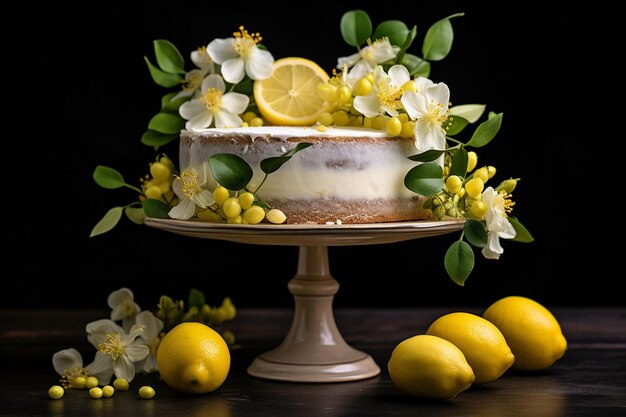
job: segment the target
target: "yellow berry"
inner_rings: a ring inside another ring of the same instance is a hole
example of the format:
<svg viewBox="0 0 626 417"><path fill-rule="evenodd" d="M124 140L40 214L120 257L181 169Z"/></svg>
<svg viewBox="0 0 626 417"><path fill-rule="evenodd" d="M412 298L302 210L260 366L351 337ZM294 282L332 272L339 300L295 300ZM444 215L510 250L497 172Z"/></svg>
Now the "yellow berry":
<svg viewBox="0 0 626 417"><path fill-rule="evenodd" d="M236 309L231 300L228 296L223 301L221 308L222 307L226 313L225 320L231 320L235 318L236 316Z"/></svg>
<svg viewBox="0 0 626 417"><path fill-rule="evenodd" d="M163 164L171 170L169 171L172 171L174 167L174 165L172 161L166 155L162 155L159 159L158 161Z"/></svg>
<svg viewBox="0 0 626 417"><path fill-rule="evenodd" d="M470 180L465 184L465 188L467 195L473 198L476 198L481 195L482 192L484 188L484 182L479 178L477 177Z"/></svg>
<svg viewBox="0 0 626 417"><path fill-rule="evenodd" d="M160 190L162 194L166 194L170 189L170 185L169 182L161 182L157 184L157 185Z"/></svg>
<svg viewBox="0 0 626 417"><path fill-rule="evenodd" d="M328 112L322 112L318 117L317 122L321 124L321 125L328 126L332 124L333 122L333 116Z"/></svg>
<svg viewBox="0 0 626 417"><path fill-rule="evenodd" d="M129 384L127 380L123 378L116 378L113 383L114 388L117 390L121 391L125 391L129 389Z"/></svg>
<svg viewBox="0 0 626 417"><path fill-rule="evenodd" d="M222 335L222 337L229 347L235 346L234 345L236 341L234 334L230 331L225 331Z"/></svg>
<svg viewBox="0 0 626 417"><path fill-rule="evenodd" d="M482 167L474 172L473 177L474 178L479 178L485 183L487 182L489 178L488 174L488 170L486 167Z"/></svg>
<svg viewBox="0 0 626 417"><path fill-rule="evenodd" d="M372 123L372 128L378 130L384 130L386 127L386 125L388 117L380 115L375 118L374 119Z"/></svg>
<svg viewBox="0 0 626 417"><path fill-rule="evenodd" d="M247 122L242 122L242 126L240 127L249 127L249 123Z"/></svg>
<svg viewBox="0 0 626 417"><path fill-rule="evenodd" d="M415 82L412 80L410 80L405 83L401 87L404 92L416 92Z"/></svg>
<svg viewBox="0 0 626 417"><path fill-rule="evenodd" d="M250 123L252 119L257 118L258 116L255 112L249 111L245 113L244 112L243 118L244 122Z"/></svg>
<svg viewBox="0 0 626 417"><path fill-rule="evenodd" d="M407 138L413 138L414 136L415 126L415 122L413 121L406 121L408 122L403 122L402 125L401 136Z"/></svg>
<svg viewBox="0 0 626 417"><path fill-rule="evenodd" d="M493 178L494 175L495 177L496 172L496 168L492 166L487 166L488 176L489 179Z"/></svg>
<svg viewBox="0 0 626 417"><path fill-rule="evenodd" d="M471 206L469 212L471 216L477 219L482 219L487 210L487 208L484 202L480 201L474 201Z"/></svg>
<svg viewBox="0 0 626 417"><path fill-rule="evenodd" d="M162 195L161 189L158 186L152 185L145 190L144 194L145 194L147 198L152 199L159 199Z"/></svg>
<svg viewBox="0 0 626 417"><path fill-rule="evenodd" d="M150 165L150 172L152 176L155 180L160 182L169 180L172 173L169 167L164 164L165 163L159 162L155 162Z"/></svg>
<svg viewBox="0 0 626 417"><path fill-rule="evenodd" d="M236 215L238 216L228 217L227 218L227 223L230 224L242 224L243 220L242 216L240 215Z"/></svg>
<svg viewBox="0 0 626 417"><path fill-rule="evenodd" d="M337 87L336 96L336 100L337 104L342 105L348 102L352 95L349 87L344 85L338 88Z"/></svg>
<svg viewBox="0 0 626 417"><path fill-rule="evenodd" d="M453 193L457 193L461 190L462 182L461 178L459 176L454 175L450 176L446 179L446 186L449 192Z"/></svg>
<svg viewBox="0 0 626 417"><path fill-rule="evenodd" d="M363 124L363 116L353 116L351 119L351 125L355 127L361 127Z"/></svg>
<svg viewBox="0 0 626 417"><path fill-rule="evenodd" d="M333 113L332 115L334 123L337 126L345 126L349 125L350 121L348 114L345 111L341 110Z"/></svg>
<svg viewBox="0 0 626 417"><path fill-rule="evenodd" d="M253 194L249 192L245 192L239 195L239 201L241 208L245 210L251 207L253 203L255 198Z"/></svg>
<svg viewBox="0 0 626 417"><path fill-rule="evenodd" d="M281 210L277 209L272 209L267 212L266 217L268 221L274 224L281 224L285 222L286 220L286 216Z"/></svg>
<svg viewBox="0 0 626 417"><path fill-rule="evenodd" d="M78 389L84 389L86 385L86 378L81 376L77 377L76 377L74 381L74 387Z"/></svg>
<svg viewBox="0 0 626 417"><path fill-rule="evenodd" d="M223 206L223 210L226 216L230 218L238 216L242 212L242 208L237 197L230 197L224 201Z"/></svg>
<svg viewBox="0 0 626 417"><path fill-rule="evenodd" d="M99 382L97 378L93 376L90 376L86 378L86 382L85 387L88 389L90 389L99 385Z"/></svg>
<svg viewBox="0 0 626 417"><path fill-rule="evenodd" d="M443 176L446 177L449 175L450 168L449 166L445 166L443 169Z"/></svg>
<svg viewBox="0 0 626 417"><path fill-rule="evenodd" d="M461 188L456 194L457 195L459 199L463 198L463 197L465 194L465 188Z"/></svg>
<svg viewBox="0 0 626 417"><path fill-rule="evenodd" d="M373 73L369 73L364 77L367 79L373 84L375 80Z"/></svg>
<svg viewBox="0 0 626 417"><path fill-rule="evenodd" d="M516 187L516 186L518 179L516 179L510 178L510 179L503 181L497 188L496 186L496 191L503 191L507 193L508 194L513 192Z"/></svg>
<svg viewBox="0 0 626 417"><path fill-rule="evenodd" d="M53 385L48 391L48 393L49 397L56 400L61 398L64 394L64 388L58 385Z"/></svg>
<svg viewBox="0 0 626 417"><path fill-rule="evenodd" d="M229 192L226 188L222 186L218 186L213 192L213 195L215 200L217 204L222 205L223 205L226 200L230 197L230 193Z"/></svg>
<svg viewBox="0 0 626 417"><path fill-rule="evenodd" d="M325 83L319 83L316 89L318 94L323 100L328 101L330 102L335 101L336 97L337 87L331 84Z"/></svg>
<svg viewBox="0 0 626 417"><path fill-rule="evenodd" d="M107 385L102 388L102 390L103 396L108 398L109 397L113 396L113 395L115 391L114 387L110 386L111 385Z"/></svg>
<svg viewBox="0 0 626 417"><path fill-rule="evenodd" d="M200 219L204 221L214 222L218 222L224 220L217 213L209 209L199 211L197 215L199 219Z"/></svg>
<svg viewBox="0 0 626 417"><path fill-rule="evenodd" d="M402 128L402 124L398 117L392 117L387 120L386 125L386 130L389 136L398 136L401 132Z"/></svg>
<svg viewBox="0 0 626 417"><path fill-rule="evenodd" d="M97 399L101 398L103 396L103 392L101 388L97 387L93 387L89 390L89 394L92 398Z"/></svg>
<svg viewBox="0 0 626 417"><path fill-rule="evenodd" d="M364 77L363 76L355 85L353 91L354 96L365 96L369 94L372 90L372 84L368 78Z"/></svg>
<svg viewBox="0 0 626 417"><path fill-rule="evenodd" d="M254 127L258 127L263 126L264 123L262 119L258 117L254 117L249 123L250 126Z"/></svg>
<svg viewBox="0 0 626 417"><path fill-rule="evenodd" d="M261 222L265 217L265 213L264 209L257 205L251 207L245 211L244 216L245 221L249 224L257 224Z"/></svg>
<svg viewBox="0 0 626 417"><path fill-rule="evenodd" d="M476 153L472 151L471 151L469 152L468 153L468 159L467 172L470 172L476 167L478 158Z"/></svg>
<svg viewBox="0 0 626 417"><path fill-rule="evenodd" d="M316 129L317 131L322 133L327 131L327 127L325 125L321 124L317 126L316 125Z"/></svg>
<svg viewBox="0 0 626 417"><path fill-rule="evenodd" d="M409 118L408 114L404 113L401 113L397 116L401 123L409 122Z"/></svg>
<svg viewBox="0 0 626 417"><path fill-rule="evenodd" d="M143 399L152 399L155 395L156 394L154 389L150 386L141 386L139 390L139 396Z"/></svg>
<svg viewBox="0 0 626 417"><path fill-rule="evenodd" d="M374 119L373 118L365 117L363 120L363 127L368 128L372 128L372 124Z"/></svg>

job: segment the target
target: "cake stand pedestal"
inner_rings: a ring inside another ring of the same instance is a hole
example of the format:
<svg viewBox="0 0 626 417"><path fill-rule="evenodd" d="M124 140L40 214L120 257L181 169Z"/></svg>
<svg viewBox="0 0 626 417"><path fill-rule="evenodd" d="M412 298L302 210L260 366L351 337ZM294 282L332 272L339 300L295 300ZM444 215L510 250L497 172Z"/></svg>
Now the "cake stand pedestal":
<svg viewBox="0 0 626 417"><path fill-rule="evenodd" d="M146 225L186 236L225 240L251 244L299 246L299 256L296 276L287 285L295 301L295 310L292 325L286 337L280 346L257 357L247 370L250 375L266 379L297 382L336 382L360 380L379 375L380 369L369 355L350 347L341 336L334 320L332 302L340 284L330 275L327 246L365 245L395 242L444 234L462 229L463 221L425 221L348 225L317 225L313 224L291 225L233 225L218 223L147 218Z"/></svg>

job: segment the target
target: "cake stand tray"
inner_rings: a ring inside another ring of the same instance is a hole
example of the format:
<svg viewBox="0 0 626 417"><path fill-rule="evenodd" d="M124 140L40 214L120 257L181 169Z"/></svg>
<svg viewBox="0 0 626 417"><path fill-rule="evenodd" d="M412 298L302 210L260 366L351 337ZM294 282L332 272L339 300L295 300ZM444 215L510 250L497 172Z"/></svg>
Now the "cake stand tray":
<svg viewBox="0 0 626 417"><path fill-rule="evenodd" d="M238 225L165 219L146 218L145 224L152 227L187 236L252 244L299 246L299 256L296 276L287 285L295 301L295 310L292 325L286 337L280 346L257 357L247 370L250 375L266 379L297 382L334 382L351 381L369 378L380 374L380 369L370 356L349 346L344 340L335 323L332 307L333 298L339 288L339 283L330 275L327 246L363 245L389 243L446 234L463 228L463 220L401 222L368 224L330 225L305 224L285 225L260 224L256 225Z"/></svg>

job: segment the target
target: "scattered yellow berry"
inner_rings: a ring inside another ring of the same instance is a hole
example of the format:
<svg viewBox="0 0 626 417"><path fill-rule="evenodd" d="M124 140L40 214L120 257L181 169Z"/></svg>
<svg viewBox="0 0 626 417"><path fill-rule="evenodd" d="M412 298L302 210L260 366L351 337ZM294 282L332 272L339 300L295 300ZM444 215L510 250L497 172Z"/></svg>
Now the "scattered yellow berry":
<svg viewBox="0 0 626 417"><path fill-rule="evenodd" d="M86 385L86 379L85 377L79 376L74 381L74 387L78 389L84 389Z"/></svg>
<svg viewBox="0 0 626 417"><path fill-rule="evenodd" d="M159 199L162 195L161 189L158 186L152 185L145 190L144 194L145 194L147 198L152 199Z"/></svg>
<svg viewBox="0 0 626 417"><path fill-rule="evenodd" d="M345 111L341 110L333 113L332 115L334 123L337 126L346 126L350 124L350 119L348 115Z"/></svg>
<svg viewBox="0 0 626 417"><path fill-rule="evenodd" d="M327 131L327 127L325 125L321 124L317 126L316 125L316 129L317 131L322 133Z"/></svg>
<svg viewBox="0 0 626 417"><path fill-rule="evenodd" d="M374 119L373 118L365 117L363 120L363 127L368 128L372 128L372 124Z"/></svg>
<svg viewBox="0 0 626 417"><path fill-rule="evenodd" d="M123 378L116 378L113 383L114 388L117 390L121 391L125 391L129 389L129 384L127 380Z"/></svg>
<svg viewBox="0 0 626 417"><path fill-rule="evenodd" d="M247 122L242 122L242 126L240 127L245 127L243 128L249 127L249 123Z"/></svg>
<svg viewBox="0 0 626 417"><path fill-rule="evenodd" d="M333 116L328 112L322 112L317 119L317 122L321 124L321 125L328 126L332 124L333 122Z"/></svg>
<svg viewBox="0 0 626 417"><path fill-rule="evenodd" d="M168 181L172 173L169 167L161 162L155 162L150 165L150 173L155 180L160 182L164 181Z"/></svg>
<svg viewBox="0 0 626 417"><path fill-rule="evenodd" d="M61 398L64 394L64 388L58 385L53 385L48 391L48 393L49 397L56 400Z"/></svg>
<svg viewBox="0 0 626 417"><path fill-rule="evenodd" d="M487 210L487 207L484 202L480 201L474 201L471 206L469 212L469 213L473 218L478 219L482 219L485 214Z"/></svg>
<svg viewBox="0 0 626 417"><path fill-rule="evenodd" d="M242 224L243 220L242 216L240 215L236 215L238 216L228 217L227 218L227 223L230 224Z"/></svg>
<svg viewBox="0 0 626 417"><path fill-rule="evenodd" d="M163 194L167 193L170 189L170 185L168 181L164 182L161 182L157 184L157 185L161 192Z"/></svg>
<svg viewBox="0 0 626 417"><path fill-rule="evenodd" d="M253 203L255 198L253 194L249 192L245 192L239 195L239 203L242 209L246 210L251 207Z"/></svg>
<svg viewBox="0 0 626 417"><path fill-rule="evenodd" d="M484 183L480 177L474 177L465 184L465 188L467 195L473 198L480 196L484 188Z"/></svg>
<svg viewBox="0 0 626 417"><path fill-rule="evenodd" d="M243 120L248 123L250 123L252 119L257 118L258 116L255 112L249 111L243 114Z"/></svg>
<svg viewBox="0 0 626 417"><path fill-rule="evenodd" d="M230 193L229 192L226 188L222 186L218 186L213 192L213 195L215 200L217 204L222 205L223 205L226 200L230 197Z"/></svg>
<svg viewBox="0 0 626 417"><path fill-rule="evenodd" d="M358 116L354 115L356 116L351 117L351 125L355 127L361 127L363 124L363 116Z"/></svg>
<svg viewBox="0 0 626 417"><path fill-rule="evenodd" d="M254 127L258 127L263 126L264 123L262 119L258 117L254 117L249 123L250 126Z"/></svg>
<svg viewBox="0 0 626 417"><path fill-rule="evenodd" d="M89 389L99 386L99 382L97 378L93 376L90 376L86 378L86 382L85 386L88 390Z"/></svg>
<svg viewBox="0 0 626 417"><path fill-rule="evenodd" d="M476 167L478 158L476 153L472 151L471 151L469 152L468 153L468 159L467 172L470 172Z"/></svg>
<svg viewBox="0 0 626 417"><path fill-rule="evenodd" d="M484 184L485 183L488 181L489 177L488 169L486 167L482 167L482 168L476 170L473 175L473 178L480 178Z"/></svg>
<svg viewBox="0 0 626 417"><path fill-rule="evenodd" d="M89 394L92 398L97 399L101 398L103 396L103 392L101 388L97 387L93 387L89 390Z"/></svg>
<svg viewBox="0 0 626 417"><path fill-rule="evenodd" d="M355 85L353 91L354 96L364 96L369 95L372 89L372 84L368 78L364 77L363 76Z"/></svg>
<svg viewBox="0 0 626 417"><path fill-rule="evenodd" d="M244 218L248 224L257 224L261 222L265 217L265 213L264 209L259 206L253 206L246 210L244 214Z"/></svg>
<svg viewBox="0 0 626 417"><path fill-rule="evenodd" d="M385 129L388 117L380 115L375 118L374 119L372 123L372 128L378 130L383 130Z"/></svg>
<svg viewBox="0 0 626 417"><path fill-rule="evenodd" d="M109 397L113 396L113 395L115 391L114 387L110 386L111 385L107 385L102 388L102 390L103 396L108 398Z"/></svg>
<svg viewBox="0 0 626 417"><path fill-rule="evenodd" d="M155 395L156 394L154 389L150 386L141 386L139 390L139 396L143 399L152 399Z"/></svg>
<svg viewBox="0 0 626 417"><path fill-rule="evenodd" d="M337 87L336 96L336 102L340 105L342 105L348 102L352 95L349 87L344 85L338 88Z"/></svg>
<svg viewBox="0 0 626 417"><path fill-rule="evenodd" d="M408 122L409 120L408 114L404 113L400 113L397 117L401 122L402 123Z"/></svg>
<svg viewBox="0 0 626 417"><path fill-rule="evenodd" d="M225 214L228 218L239 216L242 210L242 208L239 202L239 199L235 197L230 197L224 201L223 206L223 210Z"/></svg>
<svg viewBox="0 0 626 417"><path fill-rule="evenodd" d="M224 308L225 314L226 312L225 320L231 320L235 318L236 316L236 309L232 302L232 300L228 297L226 297L223 301L222 306L220 307Z"/></svg>
<svg viewBox="0 0 626 417"><path fill-rule="evenodd" d="M413 121L406 121L408 122L403 122L402 125L401 136L407 138L413 138L414 136L415 126L415 122Z"/></svg>
<svg viewBox="0 0 626 417"><path fill-rule="evenodd" d="M387 120L386 125L386 130L389 136L398 136L401 132L402 128L402 124L398 117L392 117Z"/></svg>
<svg viewBox="0 0 626 417"><path fill-rule="evenodd" d="M454 175L450 176L446 179L446 186L449 192L453 193L457 193L461 190L462 182L461 178L459 176Z"/></svg>
<svg viewBox="0 0 626 417"><path fill-rule="evenodd" d="M286 220L286 216L281 210L277 209L272 209L267 212L266 217L268 221L274 224L281 224L285 222Z"/></svg>

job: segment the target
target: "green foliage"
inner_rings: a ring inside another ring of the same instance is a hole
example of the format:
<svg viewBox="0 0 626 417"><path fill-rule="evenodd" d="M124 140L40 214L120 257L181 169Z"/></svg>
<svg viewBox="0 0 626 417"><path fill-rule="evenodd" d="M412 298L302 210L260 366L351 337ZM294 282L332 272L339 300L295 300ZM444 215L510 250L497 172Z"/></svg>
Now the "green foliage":
<svg viewBox="0 0 626 417"><path fill-rule="evenodd" d="M173 141L180 136L177 134L167 134L158 132L154 130L148 130L142 135L141 142L146 145L154 147L156 151L161 147Z"/></svg>
<svg viewBox="0 0 626 417"><path fill-rule="evenodd" d="M444 59L449 53L452 46L454 35L450 19L464 15L464 13L456 13L441 20L432 25L427 32L422 47L422 53L425 59L431 61L438 61Z"/></svg>
<svg viewBox="0 0 626 417"><path fill-rule="evenodd" d="M153 65L147 57L143 57L148 67L151 76L155 83L163 87L173 87L181 84L184 80L180 75L168 73L164 71Z"/></svg>
<svg viewBox="0 0 626 417"><path fill-rule="evenodd" d="M201 309L204 305L206 303L205 298L205 296L203 292L197 289L191 287L188 298L188 302L187 304L189 308L194 307Z"/></svg>
<svg viewBox="0 0 626 417"><path fill-rule="evenodd" d="M465 242L461 240L456 240L449 248L445 255L444 262L445 269L452 280L462 287L473 269L474 265L474 254L470 246Z"/></svg>
<svg viewBox="0 0 626 417"><path fill-rule="evenodd" d="M185 120L177 114L162 112L160 112L153 117L150 121L148 127L149 129L160 133L167 134L173 134L178 135L180 131L184 128L185 124Z"/></svg>
<svg viewBox="0 0 626 417"><path fill-rule="evenodd" d="M466 239L473 245L480 248L484 247L487 243L487 234L484 224L474 219L467 219L464 225L464 234Z"/></svg>
<svg viewBox="0 0 626 417"><path fill-rule="evenodd" d="M450 116L459 116L465 119L470 123L474 123L480 119L485 110L486 106L482 104L467 104L465 105L460 105L451 107L450 112Z"/></svg>
<svg viewBox="0 0 626 417"><path fill-rule="evenodd" d="M154 49L157 62L162 71L172 74L185 74L184 65L184 58L175 46L167 40L162 39L153 41Z"/></svg>
<svg viewBox="0 0 626 417"><path fill-rule="evenodd" d="M120 219L123 211L123 207L115 207L110 209L96 225L95 225L90 234L90 238L108 232L116 226Z"/></svg>
<svg viewBox="0 0 626 417"><path fill-rule="evenodd" d="M97 184L103 188L110 189L115 189L120 188L126 185L125 181L121 173L116 170L112 168L100 165L96 167L94 171L92 176L94 180Z"/></svg>
<svg viewBox="0 0 626 417"><path fill-rule="evenodd" d="M405 40L409 30L407 26L404 22L397 20L390 20L379 23L376 28L372 37L372 39L377 40L382 38L387 37L392 45L401 46Z"/></svg>
<svg viewBox="0 0 626 417"><path fill-rule="evenodd" d="M443 184L443 172L441 166L432 162L425 162L411 169L406 175L404 181L405 186L410 190L418 194L425 196L431 196L442 190Z"/></svg>
<svg viewBox="0 0 626 417"><path fill-rule="evenodd" d="M468 163L468 152L462 147L456 151L452 157L452 160L450 170L450 175L457 175L461 177L465 177L467 169Z"/></svg>
<svg viewBox="0 0 626 417"><path fill-rule="evenodd" d="M260 162L260 166L262 171L266 174L270 174L278 170L281 166L287 162L298 152L311 146L312 146L312 143L301 142L296 145L292 150L288 151L277 157L272 157L266 158Z"/></svg>
<svg viewBox="0 0 626 417"><path fill-rule="evenodd" d="M417 56L412 54L406 53L402 59L402 65L404 65L412 76L417 76L428 77L430 74L430 63L427 61Z"/></svg>
<svg viewBox="0 0 626 417"><path fill-rule="evenodd" d="M123 210L128 219L132 221L134 223L139 225L144 224L144 221L146 216L143 208L141 207L138 208L134 207L127 207Z"/></svg>
<svg viewBox="0 0 626 417"><path fill-rule="evenodd" d="M249 164L242 158L236 155L223 153L212 155L208 160L209 166L215 179L219 184L232 191L238 191L244 189L252 178L253 171Z"/></svg>
<svg viewBox="0 0 626 417"><path fill-rule="evenodd" d="M166 204L161 201L153 199L147 199L142 202L142 206L146 216L154 218L168 219L169 217L168 212L169 214L170 209L169 205Z"/></svg>
<svg viewBox="0 0 626 417"><path fill-rule="evenodd" d="M479 125L472 136L469 142L467 142L467 146L476 147L482 147L488 144L497 134L500 129L503 117L503 113L499 113Z"/></svg>
<svg viewBox="0 0 626 417"><path fill-rule="evenodd" d="M410 160L418 162L428 162L433 161L440 157L443 154L447 152L447 150L438 150L432 149L426 151L419 154L413 155L408 157Z"/></svg>
<svg viewBox="0 0 626 417"><path fill-rule="evenodd" d="M414 27L408 32L404 41L400 47L400 49L396 57L395 63L398 64L402 63L406 52L413 42L416 36L417 30L416 26L412 26Z"/></svg>
<svg viewBox="0 0 626 417"><path fill-rule="evenodd" d="M530 243L534 241L534 237L531 234L526 228L526 227L522 225L516 217L509 216L508 219L516 232L516 236L511 240L523 243Z"/></svg>
<svg viewBox="0 0 626 417"><path fill-rule="evenodd" d="M454 136L464 130L467 125L468 125L469 121L464 118L460 116L449 116L447 121L443 123L446 127L446 134L449 136Z"/></svg>
<svg viewBox="0 0 626 417"><path fill-rule="evenodd" d="M342 17L340 23L340 28L342 36L345 42L352 46L358 47L366 42L368 38L372 35L372 23L367 13L362 10L353 10L345 13Z"/></svg>

